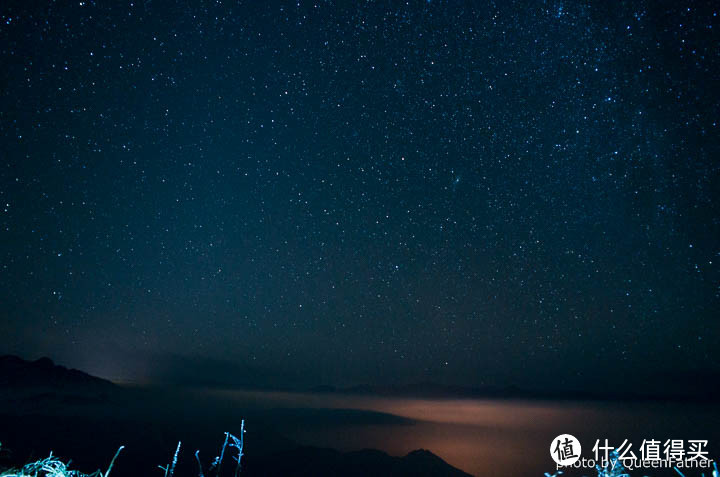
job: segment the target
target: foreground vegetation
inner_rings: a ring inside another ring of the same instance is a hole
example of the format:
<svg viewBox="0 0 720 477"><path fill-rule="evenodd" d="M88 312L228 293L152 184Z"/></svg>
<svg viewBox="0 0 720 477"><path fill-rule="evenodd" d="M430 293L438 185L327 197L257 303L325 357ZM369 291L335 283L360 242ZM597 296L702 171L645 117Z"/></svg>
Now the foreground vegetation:
<svg viewBox="0 0 720 477"><path fill-rule="evenodd" d="M0 471L0 477L109 477L114 464L124 447L121 446L115 454L105 472L98 470L90 474L86 474L77 470L71 470L67 464L51 454L47 457L25 465L20 469L11 469ZM223 462L226 457L226 452L236 449L231 457L235 464L232 470L234 477L238 477L241 470L241 461L243 456L244 436L244 421L242 421L240 439L226 431L224 441L219 455L214 459L209 467L207 477L220 477ZM597 477L632 477L615 452L610 459L610 463L604 467L596 467ZM158 468L165 473L163 477L173 477L181 448L181 442L179 442L170 464ZM194 454L198 467L198 477L206 477L203 469L198 450ZM553 474L545 472L544 477L560 477L564 471L557 471ZM720 472L715 462L714 469L709 477L720 477ZM678 477L692 477L675 468ZM706 477L703 472L699 477Z"/></svg>
<svg viewBox="0 0 720 477"><path fill-rule="evenodd" d="M124 448L122 445L115 454L105 472L98 470L90 474L86 474L77 470L71 470L68 463L63 462L51 453L48 457L25 465L20 469L11 469L0 471L0 477L108 477L117 458ZM208 477L219 477L223 462L226 457L226 453L236 449L231 457L234 462L233 475L237 477L241 470L241 462L243 454L245 428L242 420L240 438L226 431L224 441L220 453L212 462L209 468ZM164 477L173 477L181 447L181 443L179 441L172 460L167 466L158 466L164 473ZM198 477L206 477L204 473L198 450L194 453L198 466Z"/></svg>

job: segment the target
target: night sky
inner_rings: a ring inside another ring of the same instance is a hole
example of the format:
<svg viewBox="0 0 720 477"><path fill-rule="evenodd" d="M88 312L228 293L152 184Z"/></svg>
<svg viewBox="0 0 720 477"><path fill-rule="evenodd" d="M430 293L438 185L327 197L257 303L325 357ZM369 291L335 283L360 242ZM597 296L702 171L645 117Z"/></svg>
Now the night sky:
<svg viewBox="0 0 720 477"><path fill-rule="evenodd" d="M143 381L181 379L214 370L227 381L346 385L428 382L582 388L619 374L622 387L653 374L719 371L720 303L719 19L713 2L361 2L189 2L75 0L71 2L6 1L0 7L0 351L35 358L43 355L102 376Z"/></svg>

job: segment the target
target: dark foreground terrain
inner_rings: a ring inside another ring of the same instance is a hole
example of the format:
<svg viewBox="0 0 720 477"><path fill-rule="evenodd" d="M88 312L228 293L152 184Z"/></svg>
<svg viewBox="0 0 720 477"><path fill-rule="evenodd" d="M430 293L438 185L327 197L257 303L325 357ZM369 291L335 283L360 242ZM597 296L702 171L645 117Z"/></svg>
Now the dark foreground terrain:
<svg viewBox="0 0 720 477"><path fill-rule="evenodd" d="M194 455L198 449L205 477L217 477L208 465L219 455L226 431L239 436L243 418L246 430L241 476L309 475L450 476L473 474L484 477L539 477L555 468L548 450L556 435L572 433L583 444L582 456L591 459L595 442L606 438L613 446L629 441L636 453L643 440L706 439L709 458L720 456L720 411L716 402L700 394L692 398L666 394L620 399L605 395L604 399L564 399L526 396L521 398L465 397L466 390L449 394L443 388L352 392L322 389L316 391L231 388L214 386L122 386L54 365L48 358L29 363L15 357L0 357L0 469L47 457L50 451L65 461L72 459L72 468L87 472L106 468L119 446L125 446L113 469L112 476L164 475L158 466L169 465L178 443L182 441L175 477L198 476L199 470ZM227 447L220 477L234 475L235 449ZM671 468L629 472L632 477L678 476ZM591 469L564 469L563 477L597 476ZM701 477L702 470L686 470L685 477ZM712 388L713 380L701 380L697 387Z"/></svg>
<svg viewBox="0 0 720 477"><path fill-rule="evenodd" d="M0 469L21 466L30 461L45 457L51 452L66 461L72 459L71 468L87 472L106 468L119 445L125 447L112 470L113 477L163 474L156 466L169 463L179 440L182 444L175 476L198 476L198 466L193 454L198 450L206 475L212 459L220 453L225 431L239 435L242 418L246 421L245 447L241 475L246 476L366 476L469 476L426 450L416 450L402 457L394 457L380 451L368 449L350 452L302 445L284 437L279 429L289 422L296 426L308 425L333 427L339 422L382 426L409 420L381 413L338 409L284 409L246 410L212 401L185 391L141 389L121 387L78 371L56 366L47 358L31 362L12 356L0 357ZM235 467L232 457L234 449L228 449L222 474L232 475Z"/></svg>

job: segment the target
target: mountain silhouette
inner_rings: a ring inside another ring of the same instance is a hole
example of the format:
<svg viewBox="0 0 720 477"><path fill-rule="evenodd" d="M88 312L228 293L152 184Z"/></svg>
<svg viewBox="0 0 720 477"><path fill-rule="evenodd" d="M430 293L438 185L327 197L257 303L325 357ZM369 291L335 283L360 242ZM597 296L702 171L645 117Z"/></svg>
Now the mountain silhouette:
<svg viewBox="0 0 720 477"><path fill-rule="evenodd" d="M358 477L366 476L419 477L471 477L470 475L452 466L429 451L422 449L415 450L403 457L395 457L379 450L367 449L345 453L330 449L311 447L300 447L258 459L248 458L242 472L249 476L266 476L270 477L291 475L296 476L335 476Z"/></svg>
<svg viewBox="0 0 720 477"><path fill-rule="evenodd" d="M49 358L45 357L32 361L25 360L17 356L11 355L0 356L0 386L14 388L45 388L59 390L63 389L72 390L94 390L98 391L114 389L115 385L111 382L91 375L75 369L69 369L63 366L57 365Z"/></svg>
<svg viewBox="0 0 720 477"><path fill-rule="evenodd" d="M0 358L0 441L10 452L0 456L0 468L19 467L31 460L48 455L50 451L66 460L72 459L73 467L90 471L105 467L110 454L121 444L127 447L111 472L116 477L131 477L152 468L148 463L163 463L181 435L187 449L203 449L202 456L211 455L224 429L238 428L237 410L218 410L209 402L196 401L174 389L155 388L143 389L127 388L77 370L57 365L49 358L28 361L16 356L5 355ZM426 450L416 450L402 457L391 456L379 450L367 449L349 452L304 445L286 438L274 430L282 423L301 426L311 423L327 427L341 424L409 425L411 420L376 412L340 409L273 409L265 411L242 410L254 425L243 460L241 477L264 476L373 476L465 477L470 476ZM175 475L197 475L194 459L183 455Z"/></svg>

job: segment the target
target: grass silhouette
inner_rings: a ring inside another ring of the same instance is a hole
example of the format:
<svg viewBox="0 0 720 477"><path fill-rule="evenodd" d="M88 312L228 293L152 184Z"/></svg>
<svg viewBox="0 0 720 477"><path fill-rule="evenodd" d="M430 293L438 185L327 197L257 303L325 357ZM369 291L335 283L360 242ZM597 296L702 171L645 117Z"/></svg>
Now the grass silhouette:
<svg viewBox="0 0 720 477"><path fill-rule="evenodd" d="M124 446L120 446L115 454L105 472L98 470L89 474L84 473L78 470L70 470L70 462L66 463L50 453L49 457L29 463L18 469L8 469L0 472L0 477L109 477L114 464ZM241 460L243 455L244 436L245 430L244 419L241 423L241 434L239 438L228 432L225 433L225 439L221 449L220 455L216 457L210 467L209 477L220 477L221 468L227 449L236 449L237 454L233 458L236 464L234 470L234 477L239 475L241 468ZM181 447L181 443L179 441L171 463L166 466L158 466L164 473L164 477L173 477ZM199 467L199 477L205 477L199 455L199 450L194 453Z"/></svg>
<svg viewBox="0 0 720 477"><path fill-rule="evenodd" d="M114 463L125 446L121 446L112 458L106 472L98 470L89 475L77 470L71 470L67 464L51 454L47 457L27 464L20 469L11 469L0 471L0 477L109 477ZM235 464L232 477L238 477L241 471L241 463L243 455L245 426L242 419L240 438L226 431L225 438L219 455L213 460L207 477L220 477L222 466L226 453L229 449L236 449L236 453L233 457ZM632 477L626 469L615 451L610 455L610 461L604 466L596 466L597 477ZM173 477L181 448L181 443L179 441L172 460L167 466L158 466L164 473L164 477ZM194 454L198 467L198 477L205 477L198 449ZM545 472L543 477L559 477L564 473L561 469L552 474ZM715 462L714 467L709 477L720 477L720 472ZM676 466L675 471L679 477L691 477L681 472ZM705 473L701 473L699 477L705 477Z"/></svg>

